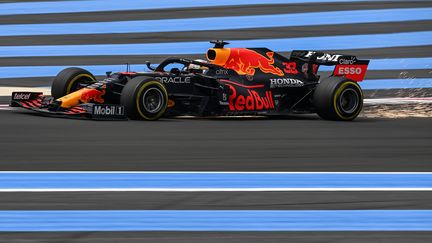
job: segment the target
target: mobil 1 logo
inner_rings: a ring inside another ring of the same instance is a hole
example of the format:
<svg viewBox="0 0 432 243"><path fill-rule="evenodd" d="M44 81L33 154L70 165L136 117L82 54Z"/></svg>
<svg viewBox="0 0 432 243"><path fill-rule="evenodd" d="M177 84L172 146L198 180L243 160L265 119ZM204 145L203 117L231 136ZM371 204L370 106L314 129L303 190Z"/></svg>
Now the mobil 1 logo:
<svg viewBox="0 0 432 243"><path fill-rule="evenodd" d="M125 110L124 106L119 105L99 104L95 104L94 106L93 104L92 116L93 118L104 119L125 119Z"/></svg>

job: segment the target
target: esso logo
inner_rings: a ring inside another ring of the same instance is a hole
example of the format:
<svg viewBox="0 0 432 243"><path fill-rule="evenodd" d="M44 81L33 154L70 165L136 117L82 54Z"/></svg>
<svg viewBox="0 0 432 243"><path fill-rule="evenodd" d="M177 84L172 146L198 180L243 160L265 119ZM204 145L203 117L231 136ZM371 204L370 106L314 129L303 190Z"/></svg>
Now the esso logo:
<svg viewBox="0 0 432 243"><path fill-rule="evenodd" d="M338 69L339 73L339 74L343 75L356 74L361 74L362 72L362 68L358 67L342 67Z"/></svg>

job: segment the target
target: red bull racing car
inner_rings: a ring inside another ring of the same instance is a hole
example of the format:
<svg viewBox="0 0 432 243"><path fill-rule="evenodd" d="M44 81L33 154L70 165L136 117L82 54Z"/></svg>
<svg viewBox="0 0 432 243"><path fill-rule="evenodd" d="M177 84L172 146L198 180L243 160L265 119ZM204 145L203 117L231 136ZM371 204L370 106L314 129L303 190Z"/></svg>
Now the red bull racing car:
<svg viewBox="0 0 432 243"><path fill-rule="evenodd" d="M162 117L170 117L184 115L205 117L206 116L253 115L283 115L297 113L316 113L322 118L332 120L352 120L357 117L363 107L363 93L357 82L364 80L369 60L358 60L355 56L311 51L292 51L289 58L283 56L266 48L226 48L227 42L221 41L212 41L216 45L207 51L207 60L192 60L181 58L168 58L153 68L148 61L147 66L152 72L107 72L107 78L98 80L89 72L80 68L68 68L60 72L53 81L51 89L51 96L45 96L41 93L31 92L13 92L11 106L21 107L49 115L98 119L128 119L156 120ZM318 72L320 65L334 65L335 69L330 77L319 77Z"/></svg>

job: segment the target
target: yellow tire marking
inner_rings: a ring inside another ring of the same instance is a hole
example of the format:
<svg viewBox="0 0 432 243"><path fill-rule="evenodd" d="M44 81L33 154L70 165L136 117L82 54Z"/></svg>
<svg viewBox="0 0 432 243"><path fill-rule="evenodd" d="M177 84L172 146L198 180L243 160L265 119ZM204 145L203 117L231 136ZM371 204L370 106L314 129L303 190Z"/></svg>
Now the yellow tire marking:
<svg viewBox="0 0 432 243"><path fill-rule="evenodd" d="M71 89L73 85L79 78L86 77L90 79L91 80L95 81L95 80L91 75L87 74L80 74L76 76L70 81L68 86L67 87L66 91L66 95L70 93L71 93Z"/></svg>
<svg viewBox="0 0 432 243"><path fill-rule="evenodd" d="M165 88L162 84L157 81L150 81L145 83L141 86L137 94L136 99L136 104L137 110L142 118L146 119L147 120L155 120L159 118L164 114L167 107L167 103L168 97L167 92ZM139 102L141 95L145 88L150 85L155 85L161 88L162 89L165 100L165 106L159 113L156 117L152 118L147 117L141 110Z"/></svg>
<svg viewBox="0 0 432 243"><path fill-rule="evenodd" d="M342 85L338 88L333 97L333 103L334 109L336 113L339 118L345 120L349 120L357 116L361 111L361 109L360 109L355 113L351 116L347 117L343 116L342 113L337 105L337 99L346 86L350 85L350 84L355 86L358 90L360 94L360 100L359 102L363 100L363 92L362 92L360 87L357 83L352 81L347 81L349 82L342 83Z"/></svg>

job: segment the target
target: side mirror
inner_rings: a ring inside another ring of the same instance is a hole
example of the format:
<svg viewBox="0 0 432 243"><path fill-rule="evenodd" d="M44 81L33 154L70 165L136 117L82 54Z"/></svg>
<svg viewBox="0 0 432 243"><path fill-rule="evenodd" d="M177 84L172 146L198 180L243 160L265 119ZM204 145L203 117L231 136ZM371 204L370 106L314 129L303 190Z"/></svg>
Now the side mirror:
<svg viewBox="0 0 432 243"><path fill-rule="evenodd" d="M110 76L112 72L113 71L107 71L106 74L107 77L111 77Z"/></svg>
<svg viewBox="0 0 432 243"><path fill-rule="evenodd" d="M155 68L151 66L151 62L150 61L146 61L145 63L148 69L154 71L155 71Z"/></svg>

